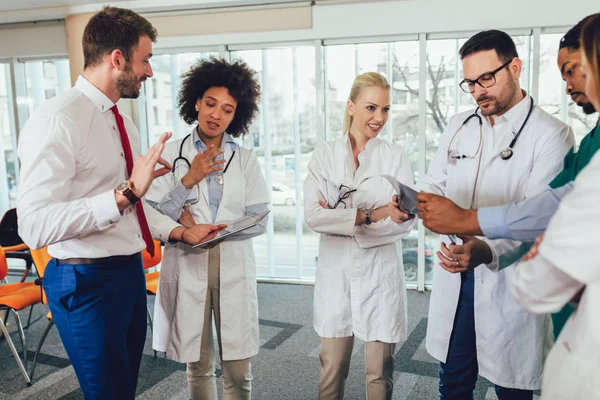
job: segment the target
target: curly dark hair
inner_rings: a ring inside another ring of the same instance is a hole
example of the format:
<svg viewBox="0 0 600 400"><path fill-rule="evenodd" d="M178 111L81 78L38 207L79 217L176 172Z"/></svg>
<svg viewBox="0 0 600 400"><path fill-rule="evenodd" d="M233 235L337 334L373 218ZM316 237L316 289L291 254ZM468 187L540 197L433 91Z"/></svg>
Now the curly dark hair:
<svg viewBox="0 0 600 400"><path fill-rule="evenodd" d="M224 87L228 89L229 93L238 103L233 120L227 129L227 133L233 137L239 137L248 133L251 122L258 113L258 103L261 92L260 85L255 77L255 71L241 60L231 62L212 56L209 60L204 60L194 64L190 70L182 75L181 89L178 96L178 102L179 114L187 124L191 125L197 122L197 113L195 109L195 105L198 99L202 98L205 92L212 87Z"/></svg>

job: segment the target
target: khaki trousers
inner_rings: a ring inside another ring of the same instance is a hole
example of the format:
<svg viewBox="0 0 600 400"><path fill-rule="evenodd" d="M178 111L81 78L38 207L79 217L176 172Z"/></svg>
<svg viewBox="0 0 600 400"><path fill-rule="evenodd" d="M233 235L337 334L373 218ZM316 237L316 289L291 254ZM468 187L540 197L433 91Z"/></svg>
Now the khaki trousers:
<svg viewBox="0 0 600 400"><path fill-rule="evenodd" d="M251 380L252 380L250 359L226 361L222 361L222 351L220 327L221 327L219 292L220 274L220 247L218 245L209 250L208 275L208 286L200 353L200 358L198 362L187 363L187 381L192 400L217 400L217 394L215 368L215 352L212 328L213 309L220 353L223 376L223 400L245 400L251 398Z"/></svg>
<svg viewBox="0 0 600 400"><path fill-rule="evenodd" d="M345 381L348 375L354 341L354 336L341 338L321 338L322 347L320 355L321 371L318 400L338 400L343 399ZM392 398L393 384L394 356L395 344L375 341L365 343L366 400L388 400Z"/></svg>

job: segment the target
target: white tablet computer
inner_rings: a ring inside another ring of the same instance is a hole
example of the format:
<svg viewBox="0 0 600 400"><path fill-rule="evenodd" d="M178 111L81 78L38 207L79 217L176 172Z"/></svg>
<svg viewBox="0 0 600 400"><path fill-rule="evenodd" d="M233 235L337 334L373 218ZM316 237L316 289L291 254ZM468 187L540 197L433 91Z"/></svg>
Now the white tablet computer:
<svg viewBox="0 0 600 400"><path fill-rule="evenodd" d="M256 225L262 221L270 212L270 209L262 213L252 216L245 216L229 223L225 229L217 233L215 237L204 241L191 247L204 247L209 245L212 243L223 240L225 238L235 233L243 231ZM221 223L215 223L216 226Z"/></svg>

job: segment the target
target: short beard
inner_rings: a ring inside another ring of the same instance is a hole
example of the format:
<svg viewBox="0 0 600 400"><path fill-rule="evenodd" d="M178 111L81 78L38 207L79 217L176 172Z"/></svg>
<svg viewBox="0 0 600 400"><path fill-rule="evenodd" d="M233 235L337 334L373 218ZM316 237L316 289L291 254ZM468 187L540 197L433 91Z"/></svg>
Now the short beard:
<svg viewBox="0 0 600 400"><path fill-rule="evenodd" d="M596 111L592 103L591 102L589 103L577 103L577 105L581 107L585 115L590 115L595 113Z"/></svg>
<svg viewBox="0 0 600 400"><path fill-rule="evenodd" d="M517 92L517 87L515 82L510 78L508 85L507 90L502 92L499 97L495 98L495 104L493 108L489 111L485 112L481 110L482 115L486 117L501 114L507 111L515 96ZM507 91L510 95L503 96Z"/></svg>
<svg viewBox="0 0 600 400"><path fill-rule="evenodd" d="M137 99L140 94L140 88L136 85L140 82L146 79L145 78L139 79L137 77L134 73L129 62L127 62L125 66L124 73L121 77L118 78L116 84L121 98L130 99Z"/></svg>

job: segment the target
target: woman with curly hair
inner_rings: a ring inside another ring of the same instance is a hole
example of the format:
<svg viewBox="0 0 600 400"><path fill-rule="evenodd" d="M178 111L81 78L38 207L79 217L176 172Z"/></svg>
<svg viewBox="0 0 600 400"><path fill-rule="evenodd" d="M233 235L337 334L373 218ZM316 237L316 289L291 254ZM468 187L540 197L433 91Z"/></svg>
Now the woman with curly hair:
<svg viewBox="0 0 600 400"><path fill-rule="evenodd" d="M165 246L155 310L153 347L174 360L187 364L187 380L192 399L217 399L212 319L214 313L223 377L223 399L250 399L252 381L250 358L258 353L259 343L258 309L255 260L251 238L266 232L266 217L260 224L231 236L210 248L194 248L180 242ZM184 76L178 99L179 113L186 123L195 126L185 138L167 144L162 157L173 166L171 173L155 180L146 197L156 209L187 227L210 221L224 223L249 215L254 215L268 211L268 191L257 160L251 150L239 146L234 139L247 133L253 118L257 115L260 87L253 71L242 61L228 62L222 59L212 58L195 64Z"/></svg>

